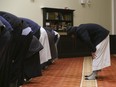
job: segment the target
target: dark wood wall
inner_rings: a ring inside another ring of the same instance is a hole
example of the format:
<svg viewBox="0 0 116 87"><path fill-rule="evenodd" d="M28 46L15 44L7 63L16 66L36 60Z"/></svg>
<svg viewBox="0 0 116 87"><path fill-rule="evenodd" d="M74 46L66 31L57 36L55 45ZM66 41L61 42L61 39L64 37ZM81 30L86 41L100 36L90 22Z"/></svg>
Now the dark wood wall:
<svg viewBox="0 0 116 87"><path fill-rule="evenodd" d="M79 40L73 36L63 35L61 35L58 45L58 50L59 58L69 57L73 57L86 56L90 56L90 53L88 48L85 43L83 43ZM110 35L110 50L111 54L115 54L116 52L116 35Z"/></svg>
<svg viewBox="0 0 116 87"><path fill-rule="evenodd" d="M116 35L110 35L110 50L111 54L116 54Z"/></svg>

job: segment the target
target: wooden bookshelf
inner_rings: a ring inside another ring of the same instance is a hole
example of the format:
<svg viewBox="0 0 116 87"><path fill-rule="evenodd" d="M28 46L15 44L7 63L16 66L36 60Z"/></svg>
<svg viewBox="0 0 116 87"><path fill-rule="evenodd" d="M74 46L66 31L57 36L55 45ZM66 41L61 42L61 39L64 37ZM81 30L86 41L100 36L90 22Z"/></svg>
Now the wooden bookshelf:
<svg viewBox="0 0 116 87"><path fill-rule="evenodd" d="M44 7L42 8L43 12L43 27L50 27L55 30L59 32L65 32L66 28L66 27L71 26L73 26L73 14L74 10L69 9L65 9L53 8Z"/></svg>
<svg viewBox="0 0 116 87"><path fill-rule="evenodd" d="M58 46L58 56L59 58L66 57L72 57L76 55L75 49L76 45L75 46L76 42L75 44L76 39L74 37L70 36L67 35L66 28L69 26L73 26L73 16L74 10L70 9L64 9L54 8L50 8L44 7L43 9L42 7L43 13L43 27L49 27L53 29L59 33L60 34L60 38L59 42L57 46Z"/></svg>

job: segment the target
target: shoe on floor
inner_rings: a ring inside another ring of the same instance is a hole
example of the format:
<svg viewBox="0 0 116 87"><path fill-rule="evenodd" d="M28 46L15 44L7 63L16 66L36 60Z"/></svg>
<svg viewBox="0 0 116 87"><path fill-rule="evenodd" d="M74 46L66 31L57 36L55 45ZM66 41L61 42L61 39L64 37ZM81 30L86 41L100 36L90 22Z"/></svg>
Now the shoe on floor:
<svg viewBox="0 0 116 87"><path fill-rule="evenodd" d="M97 76L97 71L93 71L92 74L88 75L85 76L85 80L95 80Z"/></svg>
<svg viewBox="0 0 116 87"><path fill-rule="evenodd" d="M96 80L96 77L91 77L93 78L89 77L85 77L85 80Z"/></svg>

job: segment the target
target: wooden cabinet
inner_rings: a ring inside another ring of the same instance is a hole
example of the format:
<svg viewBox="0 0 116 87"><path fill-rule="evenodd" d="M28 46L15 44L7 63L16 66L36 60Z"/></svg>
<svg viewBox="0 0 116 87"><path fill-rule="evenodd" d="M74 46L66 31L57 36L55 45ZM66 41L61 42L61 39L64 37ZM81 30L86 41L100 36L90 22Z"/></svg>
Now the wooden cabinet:
<svg viewBox="0 0 116 87"><path fill-rule="evenodd" d="M69 9L65 9L51 8L44 7L43 9L42 7L43 13L43 27L49 27L53 29L59 33L60 35L60 39L58 45L58 56L59 58L68 57L74 57L82 55L82 53L83 49L81 48L85 47L81 44L83 43L78 42L76 38L74 37L76 36L71 36L67 35L66 30L67 27L69 26L73 26L73 14L74 10ZM86 52L85 50L84 48L84 52Z"/></svg>
<svg viewBox="0 0 116 87"><path fill-rule="evenodd" d="M67 26L72 26L73 24L73 11L75 10L68 9L64 9L54 8L50 8L44 7L43 9L42 7L43 13L43 27L50 27L55 30L59 32L65 32Z"/></svg>
<svg viewBox="0 0 116 87"><path fill-rule="evenodd" d="M75 37L66 35L62 35L60 38L58 45L58 52L59 56L57 57L61 58L66 57L71 57L75 56L76 40Z"/></svg>
<svg viewBox="0 0 116 87"><path fill-rule="evenodd" d="M67 57L65 58L69 57L73 57L86 56L90 56L90 52L88 48L85 43L83 43L78 39L74 36L66 35L62 35L59 42L58 47L59 58L63 58Z"/></svg>

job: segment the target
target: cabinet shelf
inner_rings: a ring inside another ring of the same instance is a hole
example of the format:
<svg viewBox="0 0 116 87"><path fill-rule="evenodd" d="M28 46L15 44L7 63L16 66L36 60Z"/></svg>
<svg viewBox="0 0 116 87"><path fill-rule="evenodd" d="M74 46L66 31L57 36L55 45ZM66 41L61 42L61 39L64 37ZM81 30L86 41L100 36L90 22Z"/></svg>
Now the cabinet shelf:
<svg viewBox="0 0 116 87"><path fill-rule="evenodd" d="M50 27L55 30L58 31L63 31L64 32L66 28L66 27L71 26L73 26L73 14L74 10L68 9L64 9L54 8L50 8L44 7L43 9L42 7L43 13L43 27Z"/></svg>
<svg viewBox="0 0 116 87"><path fill-rule="evenodd" d="M70 20L46 20L46 22L73 22Z"/></svg>

